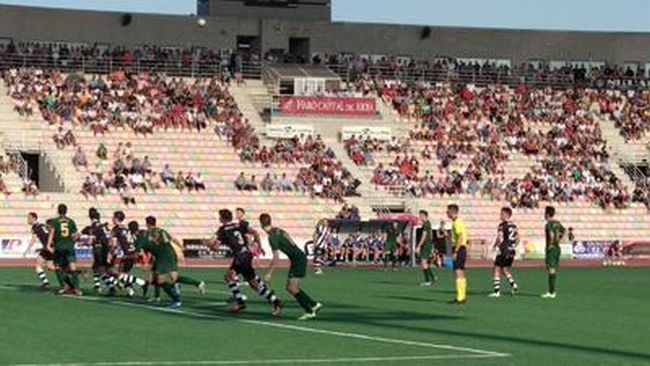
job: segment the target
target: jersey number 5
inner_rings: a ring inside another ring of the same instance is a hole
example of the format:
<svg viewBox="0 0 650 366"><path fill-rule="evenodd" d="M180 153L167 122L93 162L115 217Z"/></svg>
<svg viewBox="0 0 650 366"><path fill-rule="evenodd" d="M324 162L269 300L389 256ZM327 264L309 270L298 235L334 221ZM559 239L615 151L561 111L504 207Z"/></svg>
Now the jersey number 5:
<svg viewBox="0 0 650 366"><path fill-rule="evenodd" d="M69 236L69 232L68 223L64 223L66 222L62 223L61 224L61 228L60 226L61 232L61 236L63 237L67 237Z"/></svg>

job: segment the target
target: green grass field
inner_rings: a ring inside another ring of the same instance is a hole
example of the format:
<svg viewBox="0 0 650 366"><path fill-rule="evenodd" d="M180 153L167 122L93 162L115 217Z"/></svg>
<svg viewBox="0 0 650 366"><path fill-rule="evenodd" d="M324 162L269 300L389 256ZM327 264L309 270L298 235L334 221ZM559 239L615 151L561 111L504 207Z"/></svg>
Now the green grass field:
<svg viewBox="0 0 650 366"><path fill-rule="evenodd" d="M86 296L82 299L63 297L41 292L31 269L0 269L0 365L134 365L327 365L444 365L650 365L650 357L647 332L650 327L650 268L562 269L559 279L559 297L555 300L542 300L537 296L546 290L543 269L516 269L522 293L516 297L487 298L491 284L490 270L469 270L469 303L461 307L446 303L453 297L452 274L449 270L439 273L439 287L419 288L421 276L418 270L404 270L395 273L376 270L331 269L323 276L310 276L304 282L304 288L326 305L317 322L299 322L294 319L302 313L283 290L285 272L277 273L272 285L285 301L286 307L282 317L276 320L270 316L270 308L248 289L243 289L251 301L245 313L233 316L227 312L225 287L220 281L224 271L220 269L185 270L186 273L209 281L208 297L199 297L193 288L183 287L184 305L179 313L151 306L141 299L111 298Z"/></svg>

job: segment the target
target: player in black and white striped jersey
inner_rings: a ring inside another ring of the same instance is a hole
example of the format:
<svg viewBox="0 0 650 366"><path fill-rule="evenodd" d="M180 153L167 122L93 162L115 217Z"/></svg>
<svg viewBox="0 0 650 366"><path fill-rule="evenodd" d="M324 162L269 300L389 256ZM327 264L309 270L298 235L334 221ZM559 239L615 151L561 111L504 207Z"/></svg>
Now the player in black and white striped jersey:
<svg viewBox="0 0 650 366"><path fill-rule="evenodd" d="M323 218L318 222L314 233L312 237L313 246L314 250L313 257L314 268L315 274L322 274L323 272L322 267L324 263L324 259L326 252L327 241L328 241L331 234L331 228L329 227L329 223L327 219Z"/></svg>

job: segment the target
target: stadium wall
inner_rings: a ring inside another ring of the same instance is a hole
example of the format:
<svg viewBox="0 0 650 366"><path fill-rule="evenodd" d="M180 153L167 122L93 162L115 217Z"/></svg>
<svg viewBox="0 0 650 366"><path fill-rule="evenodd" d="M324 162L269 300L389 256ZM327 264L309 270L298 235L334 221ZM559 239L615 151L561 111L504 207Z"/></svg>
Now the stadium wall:
<svg viewBox="0 0 650 366"><path fill-rule="evenodd" d="M170 46L198 45L213 48L235 48L237 35L261 36L263 51L275 48L288 49L289 37L310 37L311 51L326 53L348 52L356 54L383 54L404 55L426 58L437 56L508 59L515 63L531 60L562 61L598 61L621 64L627 62L650 63L650 33L624 33L481 29L445 27L432 27L429 38L421 39L423 26L389 25L339 22L220 17L208 17L208 26L199 28L194 17L145 14L134 14L130 26L121 26L121 13L50 9L0 5L0 38L25 39L92 43L96 42L132 46L151 44Z"/></svg>

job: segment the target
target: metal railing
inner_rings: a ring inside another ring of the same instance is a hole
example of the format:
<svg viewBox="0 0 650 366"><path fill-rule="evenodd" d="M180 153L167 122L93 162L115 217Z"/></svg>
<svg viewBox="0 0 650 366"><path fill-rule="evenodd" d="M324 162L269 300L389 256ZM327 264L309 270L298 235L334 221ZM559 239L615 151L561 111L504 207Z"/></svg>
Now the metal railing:
<svg viewBox="0 0 650 366"><path fill-rule="evenodd" d="M361 75L365 74L374 77L380 77L390 80L400 80L406 82L446 82L454 84L473 84L479 86L483 86L491 84L502 84L511 86L526 85L533 87L543 87L564 88L575 85L602 88L613 82L620 86L611 88L630 89L639 86L641 82L649 83L650 78L629 77L625 76L619 77L610 77L606 76L596 77L576 77L571 71L548 71L542 72L538 70L513 68L509 69L496 68L484 70L480 68L476 69L464 67L458 69L432 68L419 66L394 68L386 65L366 65L362 67L356 67L350 63L326 65L333 71L339 75L344 81L353 82Z"/></svg>
<svg viewBox="0 0 650 366"><path fill-rule="evenodd" d="M32 68L57 69L63 72L81 72L91 74L108 74L120 70L139 73L146 72L164 73L170 76L183 77L209 77L229 72L229 65L220 59L196 59L188 60L184 59L170 60L142 59L130 60L108 57L72 57L64 59L54 59L47 55L0 55L0 70L11 68L31 67ZM242 62L241 71L245 78L257 79L261 77L262 64L258 62Z"/></svg>

